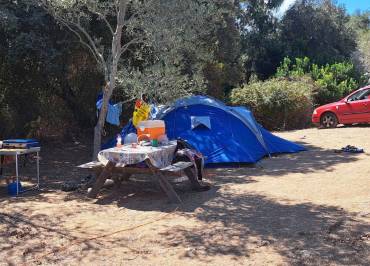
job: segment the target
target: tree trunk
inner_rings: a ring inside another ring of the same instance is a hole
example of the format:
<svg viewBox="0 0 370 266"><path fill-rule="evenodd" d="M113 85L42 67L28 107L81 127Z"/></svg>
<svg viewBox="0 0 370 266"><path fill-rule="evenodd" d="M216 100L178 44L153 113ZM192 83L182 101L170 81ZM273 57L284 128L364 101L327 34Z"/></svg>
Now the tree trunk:
<svg viewBox="0 0 370 266"><path fill-rule="evenodd" d="M103 102L99 115L97 123L94 129L93 160L92 158L93 161L97 159L98 154L101 149L101 135L105 122L108 110L109 101L115 88L115 81L117 73L118 61L114 59L113 60L110 70L111 69L108 82L105 83L107 84L105 87L103 91Z"/></svg>
<svg viewBox="0 0 370 266"><path fill-rule="evenodd" d="M111 90L110 82L106 80L106 85L103 91L103 101L102 106L100 110L97 123L94 129L94 134L93 153L93 157L92 159L93 161L97 159L98 152L100 151L101 147L101 138L102 132L105 122L106 117L108 110L108 106L110 97L113 91L113 89Z"/></svg>
<svg viewBox="0 0 370 266"><path fill-rule="evenodd" d="M107 63L107 70L105 74L106 85L103 92L103 102L102 107L99 114L98 121L94 129L94 135L93 160L97 160L97 155L101 148L101 135L105 122L106 117L108 110L109 99L110 99L115 88L115 84L116 80L118 64L121 54L121 47L122 31L126 12L127 2L129 1L120 0L118 4L117 23L116 30L113 36L112 41L112 61Z"/></svg>
<svg viewBox="0 0 370 266"><path fill-rule="evenodd" d="M93 156L92 161L96 161L97 160L97 156L100 150L101 146L101 135L102 129L103 127L98 123L97 123L94 129L94 135L93 152Z"/></svg>

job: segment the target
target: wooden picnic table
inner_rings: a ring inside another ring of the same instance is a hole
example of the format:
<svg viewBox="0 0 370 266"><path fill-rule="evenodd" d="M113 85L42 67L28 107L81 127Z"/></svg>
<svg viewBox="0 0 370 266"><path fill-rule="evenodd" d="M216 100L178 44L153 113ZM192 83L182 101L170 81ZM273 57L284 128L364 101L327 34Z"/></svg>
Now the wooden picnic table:
<svg viewBox="0 0 370 266"><path fill-rule="evenodd" d="M146 146L138 146L135 148L128 145L118 148L117 147L101 151L98 156L99 160L78 166L81 168L90 169L95 171L97 178L92 188L88 193L88 197L95 198L107 179L112 177L117 186L120 186L121 182L114 174L119 173L127 180L132 174L150 174L169 198L171 202L180 203L182 202L180 198L172 186L168 179L169 176L179 176L180 173L184 173L188 178L193 189L203 191L210 187L200 184L194 170L194 164L191 162L179 162L172 164L176 148L176 141L172 141L167 144L158 147ZM143 163L139 167L136 165Z"/></svg>

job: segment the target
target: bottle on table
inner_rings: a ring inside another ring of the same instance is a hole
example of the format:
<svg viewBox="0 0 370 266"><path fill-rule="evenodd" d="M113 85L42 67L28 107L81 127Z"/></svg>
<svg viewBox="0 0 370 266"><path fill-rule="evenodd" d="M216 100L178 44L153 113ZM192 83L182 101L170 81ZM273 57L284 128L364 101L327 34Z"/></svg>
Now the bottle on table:
<svg viewBox="0 0 370 266"><path fill-rule="evenodd" d="M121 135L118 135L117 138L117 143L116 147L118 148L122 147L122 139Z"/></svg>

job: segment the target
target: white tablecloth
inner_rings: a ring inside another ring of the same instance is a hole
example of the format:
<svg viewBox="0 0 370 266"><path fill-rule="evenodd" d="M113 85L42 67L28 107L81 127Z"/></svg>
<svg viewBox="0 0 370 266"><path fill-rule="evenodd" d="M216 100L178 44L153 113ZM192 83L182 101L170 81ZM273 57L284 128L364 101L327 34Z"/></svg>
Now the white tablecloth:
<svg viewBox="0 0 370 266"><path fill-rule="evenodd" d="M116 147L100 151L98 155L98 160L105 165L110 161L120 165L121 166L136 164L142 162L146 159L149 158L151 162L154 166L158 168L162 168L167 166L171 164L173 159L176 146L176 141L172 141L165 145L160 145L159 147L145 146L137 146L136 148L132 148L131 145L126 145L120 148Z"/></svg>

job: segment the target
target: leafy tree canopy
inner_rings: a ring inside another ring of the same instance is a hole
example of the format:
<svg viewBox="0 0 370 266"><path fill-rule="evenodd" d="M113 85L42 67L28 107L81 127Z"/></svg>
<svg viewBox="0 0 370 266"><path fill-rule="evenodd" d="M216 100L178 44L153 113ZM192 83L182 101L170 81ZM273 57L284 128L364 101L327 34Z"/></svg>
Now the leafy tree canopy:
<svg viewBox="0 0 370 266"><path fill-rule="evenodd" d="M298 57L308 57L314 62L321 65L328 63L332 63L349 59L356 46L355 35L353 31L348 25L349 17L343 8L334 4L332 0L299 0L286 13L281 22L280 29L281 41L284 48L284 54L289 57L293 58Z"/></svg>

